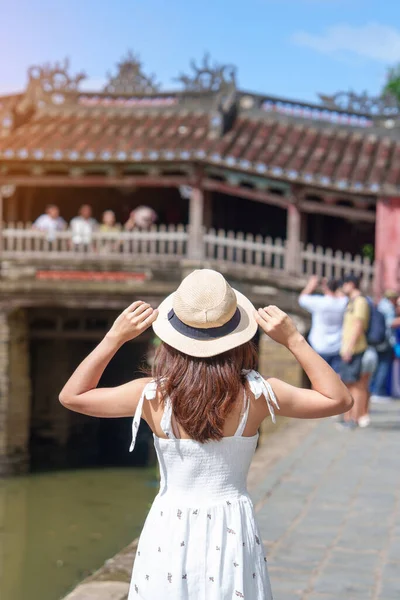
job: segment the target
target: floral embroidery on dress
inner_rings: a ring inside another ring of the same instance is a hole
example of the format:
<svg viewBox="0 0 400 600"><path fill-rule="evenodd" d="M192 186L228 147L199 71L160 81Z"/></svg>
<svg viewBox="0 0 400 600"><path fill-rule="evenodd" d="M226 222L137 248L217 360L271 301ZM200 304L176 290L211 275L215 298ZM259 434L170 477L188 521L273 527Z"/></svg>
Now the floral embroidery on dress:
<svg viewBox="0 0 400 600"><path fill-rule="evenodd" d="M240 488L241 496L227 493L223 496L208 497L208 490L203 488L203 478L199 479L198 497L194 488L186 499L184 487L177 488L169 482L154 505L147 524L143 531L143 542L138 546L144 548L142 556L140 550L136 551L137 559L132 576L132 598L146 598L150 592L149 600L153 600L154 590L159 590L160 596L167 596L169 591L175 597L190 595L200 587L207 589L206 598L215 590L216 596L229 600L272 600L267 565L262 569L260 561L263 557L265 562L263 538L254 518L254 509L250 497ZM183 458L187 463L187 485L197 485L191 479L197 461L197 444L161 443L155 435L154 440L158 456L164 458L164 464L160 463L160 469L168 474L171 463L181 466ZM221 457L219 449L211 450L207 460L223 461L233 485L246 474L246 461L241 459L242 453L250 458L256 444L248 442L235 445L233 441L227 441L230 450L228 460L225 451ZM199 561L203 561L203 541L208 557L205 562L211 561L210 568L216 571L215 576L199 571ZM244 394L241 424L235 435L243 437L243 426L248 415L245 411L250 403ZM164 437L176 439L168 417L161 422ZM261 386L268 391L268 386L262 384L262 378L258 376L252 379L262 396ZM215 481L221 482L219 469L210 469L210 478L212 484L215 470ZM136 434L141 421L139 410L133 421L133 429ZM272 395L268 394L267 405L276 408ZM190 552L192 535L195 540L200 540L201 544L195 543L194 552ZM162 558L154 560L154 550L163 554ZM153 551L147 553L145 542ZM190 519L190 515L199 516L199 519ZM154 546L156 540L164 546ZM221 585L225 593L217 592ZM180 520L178 533L176 519ZM223 572L217 569L224 564ZM165 579L172 585L165 586ZM258 571L252 572L251 567L255 567ZM207 501L202 503L203 494ZM200 508L194 509L196 503Z"/></svg>

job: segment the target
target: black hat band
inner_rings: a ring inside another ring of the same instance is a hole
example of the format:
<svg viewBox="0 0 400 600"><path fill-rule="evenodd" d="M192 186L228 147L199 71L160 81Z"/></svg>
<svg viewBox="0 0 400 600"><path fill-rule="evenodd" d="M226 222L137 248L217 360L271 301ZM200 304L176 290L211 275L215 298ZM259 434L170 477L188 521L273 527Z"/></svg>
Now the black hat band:
<svg viewBox="0 0 400 600"><path fill-rule="evenodd" d="M237 308L232 318L228 322L221 326L209 328L199 328L190 326L181 321L172 308L168 314L168 320L174 329L183 335L192 339L201 340L211 340L223 337L233 332L239 324L241 319L241 314L239 308Z"/></svg>

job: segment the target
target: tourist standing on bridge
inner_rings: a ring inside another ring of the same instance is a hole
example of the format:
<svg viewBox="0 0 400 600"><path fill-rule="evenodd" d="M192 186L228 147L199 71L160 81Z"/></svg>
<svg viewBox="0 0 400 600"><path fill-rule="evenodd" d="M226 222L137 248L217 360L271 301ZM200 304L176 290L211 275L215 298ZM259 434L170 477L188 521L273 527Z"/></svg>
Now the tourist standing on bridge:
<svg viewBox="0 0 400 600"><path fill-rule="evenodd" d="M388 392L389 388L389 378L394 358L395 334L394 330L398 323L398 319L396 319L396 306L398 295L396 291L392 290L387 290L378 305L378 310L385 316L386 330L386 339L381 345L377 346L378 358L378 365L371 383L371 402L385 402L393 400Z"/></svg>
<svg viewBox="0 0 400 600"><path fill-rule="evenodd" d="M323 295L317 295L315 292L319 284L319 280L318 276L312 276L306 286L301 293L299 299L299 305L310 313L312 321L311 328L309 335L309 341L311 345L337 373L341 363L340 351L341 347L343 320L346 307L348 302L347 297L338 297L337 293L340 283L333 279L322 281L322 287Z"/></svg>
<svg viewBox="0 0 400 600"><path fill-rule="evenodd" d="M343 427L352 429L356 427L360 418L365 415L366 402L365 395L365 378L363 378L363 357L368 347L367 332L370 322L370 314L371 310L367 300L362 294L360 287L360 278L351 274L344 277L342 289L349 300L346 309L344 318L342 338L340 375L343 381L347 386L354 399L354 404L350 412L344 415Z"/></svg>
<svg viewBox="0 0 400 600"><path fill-rule="evenodd" d="M92 216L92 208L89 204L85 204L80 207L78 216L73 218L70 223L70 227L72 234L72 240L73 244L81 248L87 248L90 244L92 240L92 235L98 225L97 221Z"/></svg>
<svg viewBox="0 0 400 600"><path fill-rule="evenodd" d="M56 238L56 234L66 229L67 225L66 221L60 216L60 211L58 206L54 204L50 204L46 206L45 213L39 216L35 221L32 226L33 229L39 230L45 233L48 241L53 242Z"/></svg>
<svg viewBox="0 0 400 600"><path fill-rule="evenodd" d="M208 269L195 271L187 276L176 291L164 300L157 311L142 301L136 301L121 314L103 340L75 371L60 394L60 401L67 407L78 412L99 417L121 417L134 415L132 431L132 451L142 415L152 429L161 473L160 489L147 518L139 541L128 600L185 600L231 600L236 597L251 600L272 600L265 550L246 486L247 473L256 448L260 424L269 414L275 421L275 410L288 417L303 418L325 417L350 410L353 401L345 385L324 360L310 347L287 315L273 305L257 311L245 296L231 287L220 273ZM143 333L151 324L161 341L153 363L153 377L135 380L115 388L96 388L108 363L123 344ZM303 367L313 385L313 390L296 388L276 378L264 379L255 369L258 357L252 341L258 326L276 342L285 346Z"/></svg>
<svg viewBox="0 0 400 600"><path fill-rule="evenodd" d="M124 225L124 229L127 231L132 231L135 229L144 230L148 230L156 222L158 217L157 214L151 207L142 205L131 211L129 218Z"/></svg>

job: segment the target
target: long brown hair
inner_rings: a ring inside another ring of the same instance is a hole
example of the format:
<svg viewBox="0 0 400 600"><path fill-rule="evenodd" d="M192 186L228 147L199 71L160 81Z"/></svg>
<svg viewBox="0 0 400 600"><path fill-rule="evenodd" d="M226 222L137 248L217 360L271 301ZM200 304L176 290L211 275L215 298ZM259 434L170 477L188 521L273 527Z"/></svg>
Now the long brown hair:
<svg viewBox="0 0 400 600"><path fill-rule="evenodd" d="M242 373L242 369L255 369L257 364L257 352L253 342L248 342L231 350L216 356L208 358L196 358L183 353L164 343L159 346L156 353L152 371L152 375L158 383L163 399L170 397L174 418L192 439L202 442L209 440L220 440L223 436L224 421L231 411L242 386L245 382L245 378Z"/></svg>

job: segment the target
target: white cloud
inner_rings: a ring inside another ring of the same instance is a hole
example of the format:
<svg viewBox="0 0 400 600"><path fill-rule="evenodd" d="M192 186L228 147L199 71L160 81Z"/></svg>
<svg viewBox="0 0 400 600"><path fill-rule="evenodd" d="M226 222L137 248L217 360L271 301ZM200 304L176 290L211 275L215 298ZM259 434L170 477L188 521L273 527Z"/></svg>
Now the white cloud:
<svg viewBox="0 0 400 600"><path fill-rule="evenodd" d="M310 48L321 53L332 54L344 52L354 54L361 57L383 62L388 63L393 63L400 60L400 31L393 27L384 25L377 23L371 23L358 27L345 24L329 27L323 35L315 35L302 31L295 33L291 39L297 45Z"/></svg>

